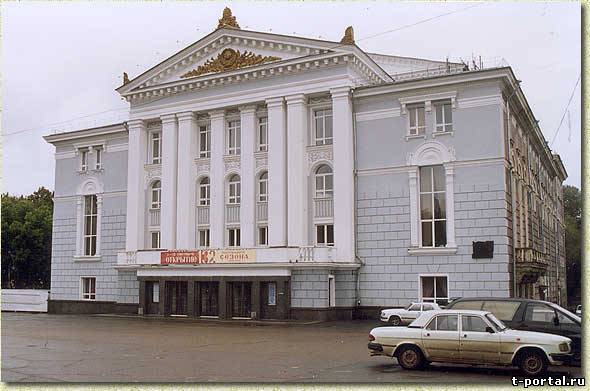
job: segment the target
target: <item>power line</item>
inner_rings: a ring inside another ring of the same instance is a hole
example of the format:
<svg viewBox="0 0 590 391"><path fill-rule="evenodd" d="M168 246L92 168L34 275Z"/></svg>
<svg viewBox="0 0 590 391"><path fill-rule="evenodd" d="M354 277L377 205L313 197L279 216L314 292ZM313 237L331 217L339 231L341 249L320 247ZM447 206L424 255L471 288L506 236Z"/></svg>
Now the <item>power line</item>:
<svg viewBox="0 0 590 391"><path fill-rule="evenodd" d="M581 74L580 74L574 87L571 94L567 104L560 122L558 127L549 146L551 148L558 134L565 117L568 111L569 106L573 98L574 94L581 79Z"/></svg>

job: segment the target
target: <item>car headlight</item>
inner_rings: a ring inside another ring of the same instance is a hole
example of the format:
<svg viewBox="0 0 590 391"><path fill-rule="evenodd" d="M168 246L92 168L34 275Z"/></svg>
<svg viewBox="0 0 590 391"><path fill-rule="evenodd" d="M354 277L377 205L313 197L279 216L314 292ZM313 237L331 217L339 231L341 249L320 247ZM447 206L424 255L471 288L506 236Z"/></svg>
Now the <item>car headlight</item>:
<svg viewBox="0 0 590 391"><path fill-rule="evenodd" d="M568 352L570 350L569 345L567 342L564 342L559 344L559 350L562 352Z"/></svg>

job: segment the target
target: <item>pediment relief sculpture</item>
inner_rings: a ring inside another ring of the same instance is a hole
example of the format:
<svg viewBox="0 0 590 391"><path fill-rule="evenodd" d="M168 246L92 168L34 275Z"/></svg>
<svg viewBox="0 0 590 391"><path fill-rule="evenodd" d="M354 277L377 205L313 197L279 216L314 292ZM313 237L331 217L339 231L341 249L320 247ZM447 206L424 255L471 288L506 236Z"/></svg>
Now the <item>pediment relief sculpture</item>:
<svg viewBox="0 0 590 391"><path fill-rule="evenodd" d="M203 64L192 70L182 75L181 78L186 78L199 76L204 74L221 72L238 69L246 67L258 65L269 62L281 60L281 58L273 56L266 56L258 55L248 51L242 53L238 50L226 48L216 57L211 58Z"/></svg>

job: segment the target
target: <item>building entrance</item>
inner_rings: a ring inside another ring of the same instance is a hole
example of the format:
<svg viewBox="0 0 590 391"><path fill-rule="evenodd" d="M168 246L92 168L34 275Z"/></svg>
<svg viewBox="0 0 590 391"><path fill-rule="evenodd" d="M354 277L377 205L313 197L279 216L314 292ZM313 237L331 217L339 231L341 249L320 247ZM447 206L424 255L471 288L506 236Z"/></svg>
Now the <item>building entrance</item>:
<svg viewBox="0 0 590 391"><path fill-rule="evenodd" d="M159 281L146 281L145 288L145 298L146 306L145 313L149 315L155 315L159 314L159 304L160 298L159 285Z"/></svg>
<svg viewBox="0 0 590 391"><path fill-rule="evenodd" d="M231 304L231 311L232 317L240 317L251 318L251 282L231 282L229 285L230 290Z"/></svg>
<svg viewBox="0 0 590 391"><path fill-rule="evenodd" d="M218 300L219 294L219 282L198 282L196 287L197 293L195 296L199 303L199 305L194 306L199 309L198 316L219 316Z"/></svg>
<svg viewBox="0 0 590 391"><path fill-rule="evenodd" d="M188 315L187 308L187 281L166 281L166 301L167 313L171 315Z"/></svg>

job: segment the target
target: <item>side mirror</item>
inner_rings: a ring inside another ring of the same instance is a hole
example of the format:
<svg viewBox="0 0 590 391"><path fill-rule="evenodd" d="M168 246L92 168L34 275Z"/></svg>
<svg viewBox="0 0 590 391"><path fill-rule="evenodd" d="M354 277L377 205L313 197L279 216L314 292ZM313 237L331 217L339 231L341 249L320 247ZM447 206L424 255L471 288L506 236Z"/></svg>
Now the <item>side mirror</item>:
<svg viewBox="0 0 590 391"><path fill-rule="evenodd" d="M494 329L493 331L492 327L488 326L486 328L486 332L490 333L494 333Z"/></svg>
<svg viewBox="0 0 590 391"><path fill-rule="evenodd" d="M553 322L555 326L558 326L560 322L559 321L559 317L557 315L553 318Z"/></svg>

